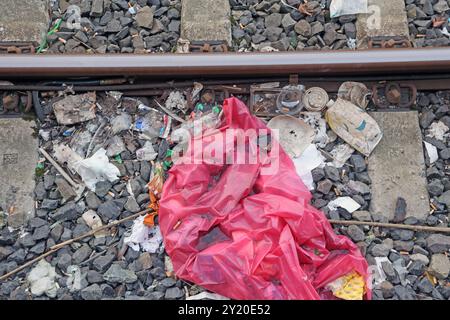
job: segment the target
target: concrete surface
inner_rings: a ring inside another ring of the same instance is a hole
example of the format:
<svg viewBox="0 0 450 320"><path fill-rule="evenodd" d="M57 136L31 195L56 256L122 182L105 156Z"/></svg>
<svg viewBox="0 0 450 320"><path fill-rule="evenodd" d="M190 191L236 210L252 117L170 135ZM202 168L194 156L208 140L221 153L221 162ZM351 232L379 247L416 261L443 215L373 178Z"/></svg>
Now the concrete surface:
<svg viewBox="0 0 450 320"><path fill-rule="evenodd" d="M48 11L49 5L49 0L0 0L0 42L34 42L37 46L41 41L42 37L48 32L49 22L50 20Z"/></svg>
<svg viewBox="0 0 450 320"><path fill-rule="evenodd" d="M407 204L407 217L413 216L419 219L425 219L428 215L430 209L426 178L422 139L418 118L418 113L414 111L407 111L403 112L372 112L371 116L377 121L383 133L382 139L369 158L368 170L372 183L372 198L370 212L381 215L393 219L396 203L398 197L403 197Z"/></svg>
<svg viewBox="0 0 450 320"><path fill-rule="evenodd" d="M367 48L368 40L369 37L382 36L405 36L409 38L409 32L407 18L407 14L404 0L368 0L369 14L359 14L356 22L357 34L357 40L358 48L363 49Z"/></svg>
<svg viewBox="0 0 450 320"><path fill-rule="evenodd" d="M231 45L231 23L230 19L231 11L229 3L229 0L182 0L181 21L181 38L190 40L191 41L227 41L228 45Z"/></svg>
<svg viewBox="0 0 450 320"><path fill-rule="evenodd" d="M8 225L14 228L21 227L28 219L34 215L34 195L35 181L34 176L38 158L38 140L35 131L35 122L25 120L18 118L0 119L0 205L4 211L9 213L8 220Z"/></svg>

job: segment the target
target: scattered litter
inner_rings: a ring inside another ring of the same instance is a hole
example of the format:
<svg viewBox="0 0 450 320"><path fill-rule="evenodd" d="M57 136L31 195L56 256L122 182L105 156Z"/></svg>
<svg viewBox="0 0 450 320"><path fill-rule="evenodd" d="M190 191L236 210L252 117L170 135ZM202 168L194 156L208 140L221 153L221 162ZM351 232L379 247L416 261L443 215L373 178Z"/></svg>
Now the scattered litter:
<svg viewBox="0 0 450 320"><path fill-rule="evenodd" d="M339 17L345 15L361 14L368 13L368 0L355 0L351 1L347 0L332 0L330 6L330 17L333 18Z"/></svg>
<svg viewBox="0 0 450 320"><path fill-rule="evenodd" d="M70 292L76 292L81 290L85 286L83 282L86 282L86 286L87 285L87 281L85 280L86 274L82 275L80 267L76 265L72 265L68 266L67 271L68 276L66 282L67 287L69 288Z"/></svg>
<svg viewBox="0 0 450 320"><path fill-rule="evenodd" d="M120 103L120 101L123 95L123 93L118 91L107 91L106 94L114 99L118 102Z"/></svg>
<svg viewBox="0 0 450 320"><path fill-rule="evenodd" d="M375 286L379 285L386 280L386 275L383 269L383 263L386 263L391 264L390 260L386 257L375 257L376 269L377 270L372 270L377 272L373 274L372 275L372 281Z"/></svg>
<svg viewBox="0 0 450 320"><path fill-rule="evenodd" d="M350 213L352 213L357 210L362 206L350 197L346 196L344 197L340 197L333 200L328 203L328 208L331 210L337 210L337 208L342 208L346 210Z"/></svg>
<svg viewBox="0 0 450 320"><path fill-rule="evenodd" d="M204 162L195 163L191 161L175 163L164 186L159 206L159 225L164 236L164 243L167 254L171 257L177 277L232 299L302 299L317 300L323 298L325 284L354 271L363 276L367 284L367 264L358 247L350 240L334 233L324 214L309 204L312 196L296 173L294 165L286 152L279 145L276 139L272 139L268 158L258 159L258 163L242 165L238 163L210 165ZM223 121L215 134L217 139L225 141L226 128L245 130L267 130L267 126L259 119L252 115L246 105L236 98L228 98L223 103ZM234 148L231 155L233 159L249 151L244 148ZM276 169L269 172L264 170L270 157L275 163ZM363 298L371 299L371 292L369 287ZM280 281L273 282L274 274ZM222 150L222 156L231 150ZM260 233L264 237L254 237ZM206 143L199 148L210 145Z"/></svg>
<svg viewBox="0 0 450 320"><path fill-rule="evenodd" d="M303 152L300 157L292 159L294 163L297 173L300 177L305 185L307 186L309 190L314 190L314 184L311 172L314 168L323 167L325 159L317 149L316 145L310 144Z"/></svg>
<svg viewBox="0 0 450 320"><path fill-rule="evenodd" d="M127 245L135 251L140 251L140 250L151 253L157 253L161 246L162 240L162 236L160 231L159 226L149 227L144 224L144 216L140 216L134 220L130 236L125 237L124 242Z"/></svg>
<svg viewBox="0 0 450 320"><path fill-rule="evenodd" d="M209 133L217 128L221 121L221 117L222 113L212 112L202 115L200 118L192 119L185 123L177 129L172 132L171 137L171 141L179 144L181 149L188 146L186 145L191 137L197 137L201 134L208 135Z"/></svg>
<svg viewBox="0 0 450 320"><path fill-rule="evenodd" d="M76 152L79 155L84 158L85 156L91 140L92 140L92 136L90 132L86 130L82 130L75 135L74 136L72 140L71 145L72 150Z"/></svg>
<svg viewBox="0 0 450 320"><path fill-rule="evenodd" d="M150 201L149 208L153 209L153 211L145 216L144 220L144 224L151 228L155 225L154 220L155 216L159 214L159 203L164 183L164 171L162 167L161 163L157 162L152 168L152 171L150 181L147 186L149 194Z"/></svg>
<svg viewBox="0 0 450 320"><path fill-rule="evenodd" d="M332 291L333 295L341 299L348 300L363 300L363 296L365 291L365 282L363 277L356 272L351 272L349 274L339 278L332 282L326 285L326 289Z"/></svg>
<svg viewBox="0 0 450 320"><path fill-rule="evenodd" d="M408 285L410 282L407 278L406 280L406 275L408 275L408 271L406 267L402 265L403 261L403 259L397 259L391 264L398 275L400 279L401 285L404 286Z"/></svg>
<svg viewBox="0 0 450 320"><path fill-rule="evenodd" d="M82 216L83 219L88 226L93 230L94 230L103 226L102 220L101 219L94 210L87 210ZM105 237L107 234L106 230L103 230L99 231L94 234L95 238L98 238Z"/></svg>
<svg viewBox="0 0 450 320"><path fill-rule="evenodd" d="M313 112L319 112L323 110L329 101L329 97L327 92L323 89L319 87L313 87L308 89L305 93L303 97L303 103L306 109L307 110Z"/></svg>
<svg viewBox="0 0 450 320"><path fill-rule="evenodd" d="M278 52L279 50L268 45L265 45L259 48L260 53L261 52ZM252 44L253 47L256 47L254 46L256 45Z"/></svg>
<svg viewBox="0 0 450 320"><path fill-rule="evenodd" d="M116 136L111 137L108 142L107 153L106 153L108 157L113 157L117 155L118 155L124 151L126 151L126 148L122 138L120 136L114 135Z"/></svg>
<svg viewBox="0 0 450 320"><path fill-rule="evenodd" d="M137 150L136 152L136 156L138 160L143 161L150 161L155 160L158 155L158 154L154 149L152 144L150 141L146 141L143 148Z"/></svg>
<svg viewBox="0 0 450 320"><path fill-rule="evenodd" d="M230 300L230 299L221 295L205 291L193 296L191 296L186 298L186 300L206 300Z"/></svg>
<svg viewBox="0 0 450 320"><path fill-rule="evenodd" d="M197 101L199 99L200 93L203 89L204 87L201 83L197 82L194 82L194 85L191 93L192 101Z"/></svg>
<svg viewBox="0 0 450 320"><path fill-rule="evenodd" d="M177 42L176 51L176 53L189 53L190 51L190 41L186 39L179 38Z"/></svg>
<svg viewBox="0 0 450 320"><path fill-rule="evenodd" d="M39 130L39 134L43 139L45 141L49 141L50 137L50 131L46 131L41 129Z"/></svg>
<svg viewBox="0 0 450 320"><path fill-rule="evenodd" d="M342 168L354 152L356 150L347 144L340 144L335 147L331 152L330 150L330 154L333 158L333 160L331 164L332 165L337 168Z"/></svg>
<svg viewBox="0 0 450 320"><path fill-rule="evenodd" d="M106 154L106 149L100 148L92 157L82 160L77 163L77 168L76 170L81 177L83 181L86 185L91 191L95 192L95 186L97 182L107 180L113 182L119 179L120 173L119 169L117 167L110 163L108 158Z"/></svg>
<svg viewBox="0 0 450 320"><path fill-rule="evenodd" d="M430 162L430 164L432 164L437 161L439 157L438 154L437 148L433 145L425 141L424 142L425 146Z"/></svg>
<svg viewBox="0 0 450 320"><path fill-rule="evenodd" d="M300 118L311 127L315 130L315 137L313 141L319 148L323 148L330 142L331 142L329 137L327 134L327 128L325 119L323 119L321 112L303 112L300 114Z"/></svg>
<svg viewBox="0 0 450 320"><path fill-rule="evenodd" d="M347 46L348 46L350 50L356 50L357 46L357 39L353 38L348 38L347 41Z"/></svg>
<svg viewBox="0 0 450 320"><path fill-rule="evenodd" d="M443 142L448 135L447 133L449 129L442 121L438 121L432 123L429 128L426 135L427 137L431 137L437 139Z"/></svg>
<svg viewBox="0 0 450 320"><path fill-rule="evenodd" d="M315 137L314 130L307 124L303 120L286 115L282 115L272 118L267 125L272 130L278 130L279 134L279 143L291 158L299 157L309 145L313 142Z"/></svg>
<svg viewBox="0 0 450 320"><path fill-rule="evenodd" d="M382 137L382 133L378 125L374 119L362 109L347 101L339 98L326 112L326 119L331 129L346 142L364 155L369 156L380 141Z"/></svg>
<svg viewBox="0 0 450 320"><path fill-rule="evenodd" d="M348 101L362 109L366 109L369 102L368 98L371 94L371 92L363 83L348 81L343 83L338 90L338 97Z"/></svg>
<svg viewBox="0 0 450 320"><path fill-rule="evenodd" d="M130 128L132 124L132 120L130 115L126 113L121 113L120 115L111 120L112 132L114 135L126 130L130 129Z"/></svg>
<svg viewBox="0 0 450 320"><path fill-rule="evenodd" d="M45 259L41 259L37 264L30 272L27 277L27 280L30 284L30 289L31 293L35 296L41 296L44 294L51 298L55 298L57 294L58 287L56 281L55 283L56 273L55 268L50 265Z"/></svg>
<svg viewBox="0 0 450 320"><path fill-rule="evenodd" d="M304 107L303 102L303 98L305 91L305 87L302 85L290 85L282 88L282 89L278 95L276 101L278 110L283 114L288 115L297 115Z"/></svg>
<svg viewBox="0 0 450 320"><path fill-rule="evenodd" d="M164 255L164 261L166 276L168 277L172 277L174 274L174 270L172 262L169 256L168 255Z"/></svg>
<svg viewBox="0 0 450 320"><path fill-rule="evenodd" d="M165 105L167 109L172 110L177 110L177 109L183 112L184 113L186 113L188 109L188 104L183 94L179 91L172 91L167 99Z"/></svg>
<svg viewBox="0 0 450 320"><path fill-rule="evenodd" d="M95 113L96 101L96 96L95 92L90 92L84 94L74 95L70 95L60 100L53 103L53 109L58 123L64 125L70 125L94 119L96 117Z"/></svg>
<svg viewBox="0 0 450 320"><path fill-rule="evenodd" d="M150 140L158 137L163 138L167 138L170 132L171 126L171 118L168 116L153 108L149 108L151 109L143 116L137 119L134 125L134 129L142 133L142 137Z"/></svg>

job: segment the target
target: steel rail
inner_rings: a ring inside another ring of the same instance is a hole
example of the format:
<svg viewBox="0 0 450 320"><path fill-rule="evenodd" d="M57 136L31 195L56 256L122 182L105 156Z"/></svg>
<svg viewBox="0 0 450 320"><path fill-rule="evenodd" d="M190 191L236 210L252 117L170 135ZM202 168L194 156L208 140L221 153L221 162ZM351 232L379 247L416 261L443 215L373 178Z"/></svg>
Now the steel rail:
<svg viewBox="0 0 450 320"><path fill-rule="evenodd" d="M362 76L386 74L393 75L419 73L450 73L450 48L423 48L419 49L386 49L347 51L315 51L260 53L218 53L212 54L204 53L176 54L115 55L5 55L0 57L0 78L18 78L22 79L26 77L43 78L95 76L141 76L155 78L179 78L231 76L235 77L252 76L273 76L291 74L300 74L300 76L341 76L345 75Z"/></svg>

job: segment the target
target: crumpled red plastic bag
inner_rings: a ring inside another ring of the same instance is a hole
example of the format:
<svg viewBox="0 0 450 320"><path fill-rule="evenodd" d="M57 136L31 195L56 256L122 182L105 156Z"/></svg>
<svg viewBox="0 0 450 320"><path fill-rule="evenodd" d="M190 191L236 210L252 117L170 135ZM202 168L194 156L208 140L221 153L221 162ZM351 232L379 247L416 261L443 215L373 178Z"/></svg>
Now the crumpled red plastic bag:
<svg viewBox="0 0 450 320"><path fill-rule="evenodd" d="M268 164L262 159L255 164L224 164L203 162L196 164L176 163L170 171L161 196L159 221L166 251L171 258L176 275L184 280L192 282L209 290L233 299L330 299L335 297L324 286L335 280L354 271L363 276L366 282L365 300L372 297L368 285L367 263L356 245L348 237L336 235L323 213L309 204L312 196L297 174L293 163L287 154L279 147L279 153L270 152L269 157L279 157L279 169L272 175L261 175L261 169ZM223 138L227 129L267 129L266 125L259 119L251 115L244 103L234 97L224 101L224 120L216 134L216 138ZM212 144L211 139L205 138L202 143L204 148ZM278 142L272 140L272 147Z"/></svg>

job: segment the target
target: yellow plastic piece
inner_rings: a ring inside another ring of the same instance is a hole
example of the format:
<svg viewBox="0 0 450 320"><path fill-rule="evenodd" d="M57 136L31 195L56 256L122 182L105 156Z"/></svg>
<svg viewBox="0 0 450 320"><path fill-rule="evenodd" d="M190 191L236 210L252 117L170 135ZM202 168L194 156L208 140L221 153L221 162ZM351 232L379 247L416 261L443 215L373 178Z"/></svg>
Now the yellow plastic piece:
<svg viewBox="0 0 450 320"><path fill-rule="evenodd" d="M346 300L363 300L363 296L365 291L365 282L363 277L356 272L353 272L349 274L338 279L343 284L332 293L337 297Z"/></svg>

